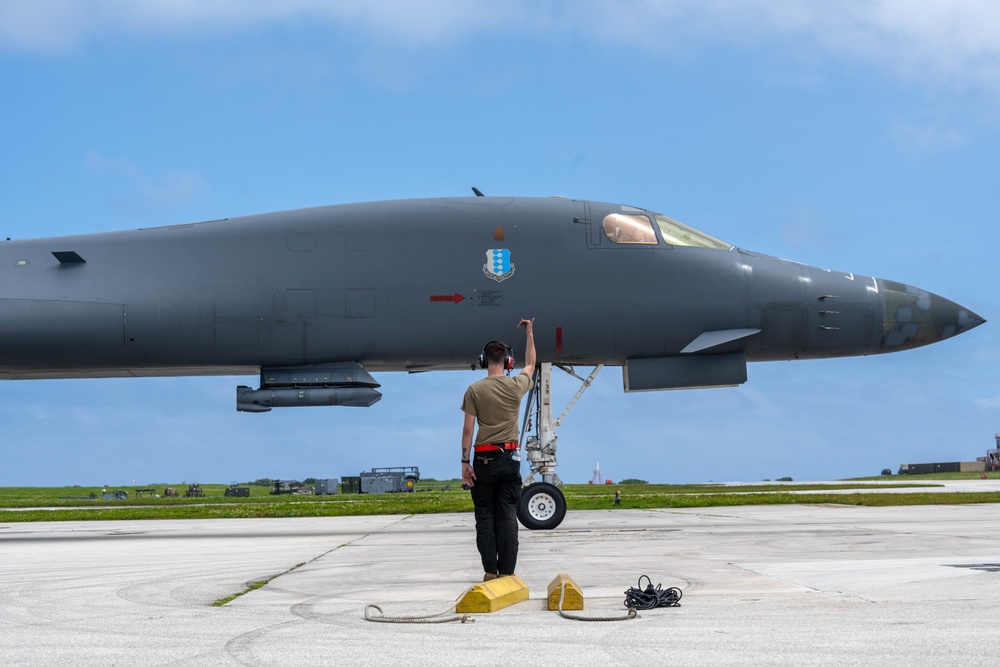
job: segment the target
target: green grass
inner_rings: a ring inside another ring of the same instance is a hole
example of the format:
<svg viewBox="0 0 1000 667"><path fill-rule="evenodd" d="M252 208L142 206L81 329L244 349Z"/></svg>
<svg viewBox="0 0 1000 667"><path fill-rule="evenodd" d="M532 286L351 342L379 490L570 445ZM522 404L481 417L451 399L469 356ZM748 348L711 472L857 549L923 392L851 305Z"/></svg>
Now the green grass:
<svg viewBox="0 0 1000 667"><path fill-rule="evenodd" d="M270 583L273 579L293 571L304 565L306 563L299 563L284 572L273 575L269 577L251 582L249 582L244 590L217 600L212 603L212 607L221 607L246 594L259 589Z"/></svg>
<svg viewBox="0 0 1000 667"><path fill-rule="evenodd" d="M228 484L200 484L204 497L184 497L188 484L169 484L161 483L144 487L154 489L161 497L146 496L139 499L133 487L100 486L44 487L0 487L0 507L94 507L124 505L156 506L169 505L194 505L207 502L218 503L245 503L249 499L224 496ZM263 502L284 503L291 499L306 498L312 500L320 498L312 495L270 496L271 487L250 486L250 500L258 503ZM129 491L129 498L124 501L104 501L100 499L104 487L109 491L124 490ZM168 498L162 496L166 487L174 487L181 496ZM93 501L85 498L92 492L99 498Z"/></svg>
<svg viewBox="0 0 1000 667"><path fill-rule="evenodd" d="M307 495L269 495L270 487L251 486L250 498L224 497L225 484L202 484L203 498L135 498L131 488L129 499L123 501L79 500L93 491L100 497L101 487L0 487L0 522L109 520L134 519L266 518L472 512L470 493L461 490L459 481L434 482L434 486L451 485L451 489L415 493L317 496ZM569 510L612 509L614 491L621 490L621 509L643 509L801 503L880 506L897 505L985 503L1000 502L1000 492L954 493L872 493L874 485L863 480L850 480L834 484L774 483L726 486L718 484L688 485L568 485L563 489ZM948 473L940 475L877 477L878 487L933 487L938 479L978 479L980 473ZM183 494L187 484L149 485L162 493L164 486L172 486ZM852 490L849 494L823 492L834 490ZM815 491L804 496L790 491Z"/></svg>
<svg viewBox="0 0 1000 667"><path fill-rule="evenodd" d="M212 604L213 607L221 607L246 594L261 588L279 575L274 575L274 576L264 579L252 582L248 584L245 590L225 597L215 601Z"/></svg>

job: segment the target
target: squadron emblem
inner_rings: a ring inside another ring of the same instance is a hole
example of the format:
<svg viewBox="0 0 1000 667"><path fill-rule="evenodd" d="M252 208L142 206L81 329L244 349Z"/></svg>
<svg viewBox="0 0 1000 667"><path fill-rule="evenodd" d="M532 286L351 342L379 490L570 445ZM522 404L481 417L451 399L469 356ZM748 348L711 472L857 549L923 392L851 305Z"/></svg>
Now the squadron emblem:
<svg viewBox="0 0 1000 667"><path fill-rule="evenodd" d="M500 283L514 273L515 268L510 259L510 251L506 249L491 249L486 251L486 262L483 267L484 275Z"/></svg>

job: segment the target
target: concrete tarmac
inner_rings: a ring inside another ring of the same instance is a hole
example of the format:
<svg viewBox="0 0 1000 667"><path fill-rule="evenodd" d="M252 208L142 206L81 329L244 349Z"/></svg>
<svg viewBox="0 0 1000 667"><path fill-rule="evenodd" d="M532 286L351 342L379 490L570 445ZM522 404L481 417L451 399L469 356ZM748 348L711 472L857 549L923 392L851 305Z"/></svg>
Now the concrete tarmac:
<svg viewBox="0 0 1000 667"><path fill-rule="evenodd" d="M362 618L366 603L378 603L388 617L444 612L469 585L481 580L471 514L281 519L0 523L0 657L4 664L117 665L327 665L465 664L626 665L996 665L994 630L1000 600L1000 504L879 508L804 504L787 506L570 512L560 528L545 532L522 531L518 573L532 591L530 600L468 622L431 625L373 623ZM560 571L570 574L584 591L585 615L624 616L624 591L645 574L655 583L682 589L681 607L650 610L627 622L569 621L546 609L546 585ZM271 582L219 608L210 604L268 576Z"/></svg>

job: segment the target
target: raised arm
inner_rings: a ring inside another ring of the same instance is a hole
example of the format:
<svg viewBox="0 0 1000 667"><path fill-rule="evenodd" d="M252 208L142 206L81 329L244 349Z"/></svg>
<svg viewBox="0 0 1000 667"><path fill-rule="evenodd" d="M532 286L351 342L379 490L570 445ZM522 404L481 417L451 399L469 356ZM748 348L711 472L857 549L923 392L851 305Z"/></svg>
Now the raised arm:
<svg viewBox="0 0 1000 667"><path fill-rule="evenodd" d="M525 360L525 366L521 372L529 375L533 374L536 364L536 353L533 335L533 325L535 317L530 319L520 319L519 327L524 326L526 337Z"/></svg>

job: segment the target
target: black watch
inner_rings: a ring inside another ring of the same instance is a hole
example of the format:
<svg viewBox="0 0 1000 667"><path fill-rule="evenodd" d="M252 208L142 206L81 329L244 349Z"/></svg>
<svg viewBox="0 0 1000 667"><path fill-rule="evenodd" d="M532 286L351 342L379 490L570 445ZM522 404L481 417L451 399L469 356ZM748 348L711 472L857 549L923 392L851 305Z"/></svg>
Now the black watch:
<svg viewBox="0 0 1000 667"><path fill-rule="evenodd" d="M463 459L460 461L464 464L468 464L470 463L470 459Z"/></svg>

